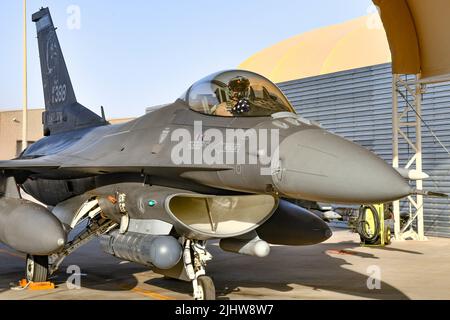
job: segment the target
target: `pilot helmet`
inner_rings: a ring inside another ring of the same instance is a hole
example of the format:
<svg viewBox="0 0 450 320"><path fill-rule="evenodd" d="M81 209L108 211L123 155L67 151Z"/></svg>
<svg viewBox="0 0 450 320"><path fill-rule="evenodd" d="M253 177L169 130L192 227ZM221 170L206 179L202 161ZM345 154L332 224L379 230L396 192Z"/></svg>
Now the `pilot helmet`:
<svg viewBox="0 0 450 320"><path fill-rule="evenodd" d="M242 76L238 76L233 78L228 82L228 86L231 91L237 93L241 93L247 91L247 90L250 86L250 82L248 78Z"/></svg>

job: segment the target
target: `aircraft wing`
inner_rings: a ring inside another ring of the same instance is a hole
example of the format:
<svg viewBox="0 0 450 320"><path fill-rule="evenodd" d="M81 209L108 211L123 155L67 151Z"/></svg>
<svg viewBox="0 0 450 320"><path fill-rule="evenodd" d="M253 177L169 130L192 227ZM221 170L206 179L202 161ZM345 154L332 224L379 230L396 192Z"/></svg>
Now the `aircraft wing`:
<svg viewBox="0 0 450 320"><path fill-rule="evenodd" d="M60 164L46 161L43 161L39 159L30 159L28 160L12 160L0 161L0 170L17 170L32 171L46 169L44 170L55 169L60 168Z"/></svg>
<svg viewBox="0 0 450 320"><path fill-rule="evenodd" d="M28 160L24 159L0 161L0 171L23 171L31 173L43 173L51 171L54 174L64 176L64 172L76 173L85 174L131 173L142 173L159 175L165 172L176 173L181 173L189 171L215 171L232 170L233 167L225 165L206 166L198 165L189 166L185 165L172 166L164 165L147 165L127 163L125 164L114 164L110 163L106 164L94 163L67 163L64 161L56 161L56 159L48 159L48 157L41 157L43 158L31 159Z"/></svg>

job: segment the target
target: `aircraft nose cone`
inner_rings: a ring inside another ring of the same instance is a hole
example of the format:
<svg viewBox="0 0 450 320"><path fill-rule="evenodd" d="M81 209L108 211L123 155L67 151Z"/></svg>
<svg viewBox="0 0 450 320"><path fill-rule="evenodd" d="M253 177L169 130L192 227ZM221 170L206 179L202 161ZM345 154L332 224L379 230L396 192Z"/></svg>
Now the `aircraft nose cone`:
<svg viewBox="0 0 450 320"><path fill-rule="evenodd" d="M273 174L272 179L278 191L289 197L300 199L333 203L351 203L360 204L383 203L399 199L410 194L412 189L403 177L385 162L371 152L356 144L321 129L309 129L293 134L280 143L279 160L276 156L272 161Z"/></svg>

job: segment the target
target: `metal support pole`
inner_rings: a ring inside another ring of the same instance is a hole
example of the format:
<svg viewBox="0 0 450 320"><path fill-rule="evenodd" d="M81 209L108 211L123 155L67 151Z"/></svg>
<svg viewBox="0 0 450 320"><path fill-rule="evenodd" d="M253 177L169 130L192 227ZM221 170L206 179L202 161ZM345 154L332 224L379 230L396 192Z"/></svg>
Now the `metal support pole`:
<svg viewBox="0 0 450 320"><path fill-rule="evenodd" d="M27 84L27 13L26 0L23 0L23 103L22 126L22 151L26 149L28 144L27 130L28 128L28 107Z"/></svg>
<svg viewBox="0 0 450 320"><path fill-rule="evenodd" d="M422 87L421 83L416 85L415 96L416 120L416 146L417 150L416 155L416 170L419 172L423 172L422 153L422 114L421 110L422 104ZM425 240L424 229L424 219L423 196L418 194L416 202L417 206L416 210L417 216L417 228L418 240L423 241ZM423 180L416 180L416 189L423 190ZM419 80L421 76L417 75L417 80Z"/></svg>
<svg viewBox="0 0 450 320"><path fill-rule="evenodd" d="M395 74L393 75L392 92L393 101L392 108L392 115L393 137L392 141L393 145L392 154L393 158L392 164L394 168L399 168L399 122L398 99L397 86L399 75ZM397 240L401 240L400 217L400 201L396 201L393 203L394 223L394 238Z"/></svg>

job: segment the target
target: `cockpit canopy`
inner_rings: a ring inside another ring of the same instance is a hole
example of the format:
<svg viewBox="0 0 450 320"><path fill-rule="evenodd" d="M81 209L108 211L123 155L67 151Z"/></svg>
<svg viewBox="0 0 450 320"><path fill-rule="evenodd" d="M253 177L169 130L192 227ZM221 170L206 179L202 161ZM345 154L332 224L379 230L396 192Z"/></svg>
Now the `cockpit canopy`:
<svg viewBox="0 0 450 320"><path fill-rule="evenodd" d="M267 79L255 73L247 71L231 70L233 71L225 71L213 74L197 82L181 97L189 106L193 110L205 114L226 117L262 117L269 116L275 113L284 112L290 112L295 113L294 109L286 98L277 86Z"/></svg>

